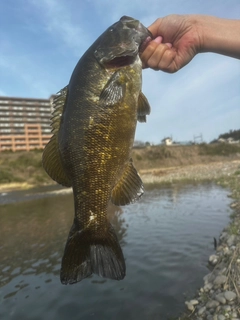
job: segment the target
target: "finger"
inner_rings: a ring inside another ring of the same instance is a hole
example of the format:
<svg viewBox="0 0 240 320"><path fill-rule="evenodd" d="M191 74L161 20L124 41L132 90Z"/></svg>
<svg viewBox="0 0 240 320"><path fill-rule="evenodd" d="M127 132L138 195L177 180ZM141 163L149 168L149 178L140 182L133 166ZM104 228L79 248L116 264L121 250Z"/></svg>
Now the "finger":
<svg viewBox="0 0 240 320"><path fill-rule="evenodd" d="M167 50L170 50L168 46L165 44L160 44L155 47L155 48L151 53L151 54L145 62L145 64L151 68L155 69L159 69L159 66L162 59L164 55ZM162 65L161 66L162 68Z"/></svg>
<svg viewBox="0 0 240 320"><path fill-rule="evenodd" d="M143 69L144 68L148 67L148 61L150 57L151 57L155 50L158 46L159 45L155 42L153 41L152 40L141 54L140 57L142 61L143 65Z"/></svg>
<svg viewBox="0 0 240 320"><path fill-rule="evenodd" d="M164 50L166 51L162 54L161 58L158 63L157 69L165 72L172 73L176 72L178 70L177 68L175 58L176 60L176 54L177 54L175 50L169 49L168 50Z"/></svg>
<svg viewBox="0 0 240 320"><path fill-rule="evenodd" d="M161 37L163 36L159 36L154 39L152 41L158 44L162 43L163 38Z"/></svg>
<svg viewBox="0 0 240 320"><path fill-rule="evenodd" d="M147 28L149 29L149 30L152 34L155 39L159 34L158 33L158 32L162 19L163 18L159 18Z"/></svg>

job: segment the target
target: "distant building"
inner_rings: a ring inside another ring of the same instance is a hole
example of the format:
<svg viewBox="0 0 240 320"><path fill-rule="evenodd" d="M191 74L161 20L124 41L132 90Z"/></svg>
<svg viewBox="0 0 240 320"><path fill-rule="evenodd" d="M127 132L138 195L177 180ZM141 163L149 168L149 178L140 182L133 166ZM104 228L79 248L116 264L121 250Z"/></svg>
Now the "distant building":
<svg viewBox="0 0 240 320"><path fill-rule="evenodd" d="M16 151L21 150L28 151L34 149L44 148L44 147L52 136L51 132L50 121L52 111L51 102L54 96L52 96L48 99L36 99L26 98L4 97L0 97L0 151L9 150Z"/></svg>
<svg viewBox="0 0 240 320"><path fill-rule="evenodd" d="M172 145L173 141L172 142L172 138L168 137L163 139L162 138L162 143L166 145Z"/></svg>
<svg viewBox="0 0 240 320"><path fill-rule="evenodd" d="M225 139L224 138L220 138L219 137L218 142L223 143L235 144L240 142L239 140L235 140L231 137Z"/></svg>

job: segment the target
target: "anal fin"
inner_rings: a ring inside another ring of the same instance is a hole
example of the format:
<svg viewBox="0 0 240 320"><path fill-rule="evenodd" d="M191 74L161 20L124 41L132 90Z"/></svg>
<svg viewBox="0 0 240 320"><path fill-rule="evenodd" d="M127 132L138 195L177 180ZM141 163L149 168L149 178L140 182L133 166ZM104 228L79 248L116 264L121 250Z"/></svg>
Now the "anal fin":
<svg viewBox="0 0 240 320"><path fill-rule="evenodd" d="M112 191L111 198L112 203L116 205L126 205L134 202L139 199L144 192L142 180L141 179L137 172L137 171L133 165L132 159L130 159L130 160L124 171L122 176L115 186L114 187Z"/></svg>

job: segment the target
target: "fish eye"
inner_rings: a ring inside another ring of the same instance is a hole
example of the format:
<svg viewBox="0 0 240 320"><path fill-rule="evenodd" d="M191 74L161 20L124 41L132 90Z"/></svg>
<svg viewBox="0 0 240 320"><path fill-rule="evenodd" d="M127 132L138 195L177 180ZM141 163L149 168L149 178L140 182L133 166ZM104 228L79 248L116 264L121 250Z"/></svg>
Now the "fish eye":
<svg viewBox="0 0 240 320"><path fill-rule="evenodd" d="M138 24L139 23L135 20L131 20L133 21L128 21L126 22L126 26L128 26L130 28L136 28Z"/></svg>

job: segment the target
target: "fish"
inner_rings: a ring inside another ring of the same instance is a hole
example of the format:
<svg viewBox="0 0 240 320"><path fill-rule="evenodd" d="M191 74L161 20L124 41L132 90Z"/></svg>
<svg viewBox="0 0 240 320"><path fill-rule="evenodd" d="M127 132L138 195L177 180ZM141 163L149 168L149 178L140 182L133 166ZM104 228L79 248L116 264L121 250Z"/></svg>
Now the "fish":
<svg viewBox="0 0 240 320"><path fill-rule="evenodd" d="M60 278L62 284L73 284L93 274L109 279L120 280L125 277L126 269L123 253L116 234L107 217L107 209L110 201L115 205L120 206L132 203L140 198L144 191L142 181L134 166L131 154L137 122L146 122L146 116L150 114L150 106L147 99L142 92L142 63L140 59L140 53L152 38L150 31L137 20L124 15L120 20L109 27L89 48L79 60L72 74L68 85L59 91L53 100L52 129L53 135L43 151L42 160L44 169L53 180L62 185L73 189L75 215L65 247L61 265Z"/></svg>

